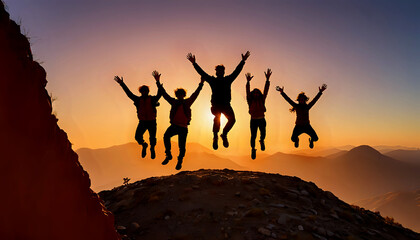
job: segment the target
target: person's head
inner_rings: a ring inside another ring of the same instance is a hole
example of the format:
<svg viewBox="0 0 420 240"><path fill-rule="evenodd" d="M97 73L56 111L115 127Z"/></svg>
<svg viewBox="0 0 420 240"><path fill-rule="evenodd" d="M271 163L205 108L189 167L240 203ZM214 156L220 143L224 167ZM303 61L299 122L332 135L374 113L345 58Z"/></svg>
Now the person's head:
<svg viewBox="0 0 420 240"><path fill-rule="evenodd" d="M254 89L250 92L250 94L251 100L255 100L263 97L263 95L261 91L262 90L260 90L256 88Z"/></svg>
<svg viewBox="0 0 420 240"><path fill-rule="evenodd" d="M175 96L178 97L176 98L180 100L185 98L186 94L186 90L185 90L182 88L178 88L173 92L175 92Z"/></svg>
<svg viewBox="0 0 420 240"><path fill-rule="evenodd" d="M147 96L149 93L149 87L145 85L143 85L139 87L139 92L140 92L142 96Z"/></svg>
<svg viewBox="0 0 420 240"><path fill-rule="evenodd" d="M216 76L219 77L223 77L225 73L225 69L224 65L217 65L215 68L216 72Z"/></svg>
<svg viewBox="0 0 420 240"><path fill-rule="evenodd" d="M297 100L299 104L303 104L307 102L309 99L305 94L306 93L302 92L298 95Z"/></svg>

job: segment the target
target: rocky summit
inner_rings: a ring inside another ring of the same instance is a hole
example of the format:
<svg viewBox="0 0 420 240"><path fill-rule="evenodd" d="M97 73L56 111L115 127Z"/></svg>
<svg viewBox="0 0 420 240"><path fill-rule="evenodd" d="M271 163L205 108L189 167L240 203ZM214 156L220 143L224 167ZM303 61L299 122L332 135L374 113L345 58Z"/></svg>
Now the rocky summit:
<svg viewBox="0 0 420 240"><path fill-rule="evenodd" d="M226 170L202 170L181 172L175 175L151 178L118 187L108 191L102 191L100 195L106 206L115 216L116 228L124 239L284 239L382 239L420 239L420 235L396 223L390 218L384 218L379 214L343 202L330 192L321 190L313 183L304 181L299 178L258 172L236 171Z"/></svg>

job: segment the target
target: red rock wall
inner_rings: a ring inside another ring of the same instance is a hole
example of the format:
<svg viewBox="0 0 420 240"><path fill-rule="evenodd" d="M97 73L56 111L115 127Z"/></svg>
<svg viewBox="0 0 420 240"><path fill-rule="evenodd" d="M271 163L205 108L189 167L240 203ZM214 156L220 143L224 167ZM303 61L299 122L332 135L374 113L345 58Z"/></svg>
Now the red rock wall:
<svg viewBox="0 0 420 240"><path fill-rule="evenodd" d="M32 58L29 42L25 36L20 33L20 27L14 22L9 19L9 15L0 0L0 192L0 239L67 239L71 240L94 239L106 240L111 239L120 239L113 226L114 219L112 214L106 210L97 194L90 189L90 181L88 173L84 171L78 160L78 156L72 149L66 133L58 127L56 117L52 115L51 100L45 88L47 83L45 70L36 62Z"/></svg>

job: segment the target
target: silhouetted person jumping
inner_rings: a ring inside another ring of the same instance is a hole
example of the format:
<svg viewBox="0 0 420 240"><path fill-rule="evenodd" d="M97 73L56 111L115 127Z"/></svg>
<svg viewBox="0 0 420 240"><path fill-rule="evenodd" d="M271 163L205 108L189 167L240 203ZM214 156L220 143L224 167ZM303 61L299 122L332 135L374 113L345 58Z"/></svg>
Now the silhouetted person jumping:
<svg viewBox="0 0 420 240"><path fill-rule="evenodd" d="M247 102L249 106L249 112L251 116L250 124L251 136L251 142L250 140L252 150L251 151L251 158L254 159L256 158L256 151L255 144L258 128L260 131L260 146L262 151L266 150L265 149L265 144L264 140L266 136L266 125L265 114L266 110L265 106L265 102L268 92L270 84L269 79L272 73L271 69L267 69L267 72L265 72L266 80L264 88L264 94L259 89L255 88L251 93L250 88L250 82L253 77L250 73L245 74L247 80L246 87L246 94Z"/></svg>
<svg viewBox="0 0 420 240"><path fill-rule="evenodd" d="M319 87L319 92L312 101L308 104L306 103L309 99L304 92L300 93L297 98L298 104L297 104L286 95L283 90L285 88L277 86L276 90L280 92L287 102L292 105L291 112L296 112L297 117L296 120L296 125L293 131L291 139L294 143L295 147L298 148L299 146L299 136L303 133L307 134L312 138L309 138L309 147L312 148L314 147L314 142L318 140L318 136L310 124L309 117L309 111L312 107L318 100L327 87L326 83L321 86L323 87Z"/></svg>
<svg viewBox="0 0 420 240"><path fill-rule="evenodd" d="M179 88L175 90L175 94L176 98L170 97L165 90L160 82L160 76L159 72L155 71L152 74L156 80L159 90L162 94L165 100L171 105L170 116L170 122L171 124L166 131L164 135L164 141L166 157L162 164L165 165L172 159L170 138L178 134L179 155L178 158L178 162L176 166L177 171L181 169L183 160L186 150L186 140L188 132L188 126L190 123L192 114L191 113L191 106L197 98L203 86L204 80L202 79L198 87L193 94L189 98L185 99L186 94L186 90Z"/></svg>
<svg viewBox="0 0 420 240"><path fill-rule="evenodd" d="M231 75L224 76L225 72L225 67L222 65L218 65L215 67L216 73L216 77L209 75L201 69L201 68L196 62L195 56L190 53L187 54L187 58L193 65L195 69L201 76L204 80L208 82L210 86L212 91L211 102L211 111L214 116L213 133L214 134L213 141L213 147L215 150L218 149L218 133L220 129L220 120L221 114L224 114L228 121L225 126L221 135L220 135L223 141L223 145L226 149L229 145L227 135L235 123L236 121L233 109L230 104L231 98L231 86L233 82L241 72L246 61L250 54L248 50L245 54L242 54L242 60L236 68Z"/></svg>
<svg viewBox="0 0 420 240"><path fill-rule="evenodd" d="M142 145L142 151L141 155L143 158L146 156L146 152L148 145L144 140L143 136L146 130L149 131L150 148L151 158L154 159L155 157L156 133L157 128L156 119L156 113L157 115L156 107L160 105L158 102L161 96L162 96L159 90L156 96L149 95L149 87L145 85L139 87L140 97L133 94L126 85L123 81L123 77L115 76L114 79L123 89L127 95L134 103L137 109L137 114L139 121L135 134L135 138L139 145Z"/></svg>

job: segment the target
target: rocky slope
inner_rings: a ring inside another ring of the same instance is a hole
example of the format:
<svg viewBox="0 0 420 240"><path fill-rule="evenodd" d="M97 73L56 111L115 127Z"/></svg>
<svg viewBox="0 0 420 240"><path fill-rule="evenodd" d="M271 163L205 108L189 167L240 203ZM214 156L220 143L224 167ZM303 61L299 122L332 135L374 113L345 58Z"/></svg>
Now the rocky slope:
<svg viewBox="0 0 420 240"><path fill-rule="evenodd" d="M334 196L331 192L326 192L320 189L314 184L303 181L298 178L266 173L225 170L200 170L191 172L186 171L175 175L147 179L108 191L99 192L101 197L110 211L115 215L117 229L123 234L125 239L379 239L420 239L420 234L414 232L383 218L379 214L348 205Z"/></svg>
<svg viewBox="0 0 420 240"><path fill-rule="evenodd" d="M20 26L10 19L1 0L0 2L0 120L0 161L1 165L0 181L2 193L0 200L0 239L69 239L73 240L94 239L107 240L120 239L113 226L113 216L103 205L97 194L90 189L90 179L79 163L77 154L73 150L65 132L58 127L56 117L52 114L51 99L46 89L46 72L37 62L33 61L29 40L20 32Z"/></svg>

